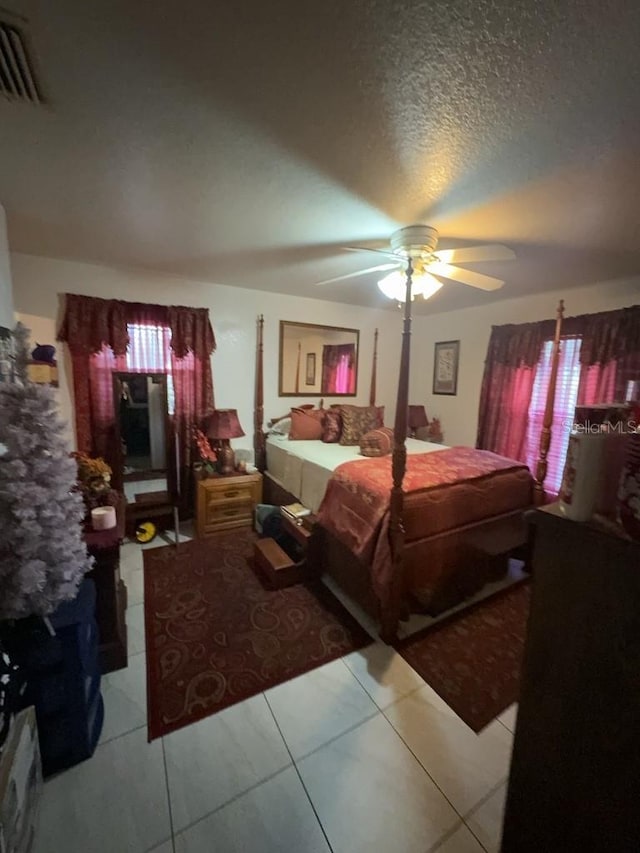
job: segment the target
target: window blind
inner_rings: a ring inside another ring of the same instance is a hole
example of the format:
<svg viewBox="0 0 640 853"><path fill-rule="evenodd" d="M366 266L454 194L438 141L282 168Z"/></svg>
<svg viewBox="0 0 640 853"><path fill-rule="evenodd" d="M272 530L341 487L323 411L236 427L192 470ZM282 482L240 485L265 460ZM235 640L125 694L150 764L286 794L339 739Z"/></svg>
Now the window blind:
<svg viewBox="0 0 640 853"><path fill-rule="evenodd" d="M562 340L558 369L552 426L551 442L547 459L547 474L544 485L545 491L554 495L559 493L571 427L573 423L580 379L580 358L581 338L568 338ZM544 345L537 367L528 415L526 462L534 474L539 453L540 439L543 422L552 363L553 341L547 341Z"/></svg>

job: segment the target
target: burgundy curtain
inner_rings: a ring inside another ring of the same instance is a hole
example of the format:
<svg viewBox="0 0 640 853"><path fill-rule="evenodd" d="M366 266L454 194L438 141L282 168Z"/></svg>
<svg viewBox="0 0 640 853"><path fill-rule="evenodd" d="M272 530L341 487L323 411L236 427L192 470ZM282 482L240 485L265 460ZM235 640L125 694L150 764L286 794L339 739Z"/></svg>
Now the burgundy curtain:
<svg viewBox="0 0 640 853"><path fill-rule="evenodd" d="M555 320L493 327L486 360L480 399L477 446L531 464L536 460L548 385L550 342L554 338ZM563 341L552 431L552 444L549 455L552 491L564 464L567 433L561 422L573 416L572 406L624 401L628 383L640 378L640 305L618 310L565 318L562 328Z"/></svg>
<svg viewBox="0 0 640 853"><path fill-rule="evenodd" d="M640 306L633 306L616 311L599 313L572 318L579 327L582 338L580 385L578 395L578 404L591 405L599 403L620 402L625 400L628 383L640 379Z"/></svg>
<svg viewBox="0 0 640 853"><path fill-rule="evenodd" d="M592 405L624 399L624 392L618 398L616 392L618 372L618 361L611 360L603 364L583 365L580 374L580 381L577 401L578 405Z"/></svg>
<svg viewBox="0 0 640 853"><path fill-rule="evenodd" d="M355 393L355 344L350 344L324 345L322 357L322 383L321 388L322 392L327 394L338 393Z"/></svg>
<svg viewBox="0 0 640 853"><path fill-rule="evenodd" d="M104 345L100 351L83 358L81 363L83 392L85 392L83 412L83 427L88 431L88 435L83 436L83 445L80 444L80 432L78 424L78 402L75 361L74 365L74 384L76 388L76 420L78 435L78 448L92 454L103 457L112 468L114 472L113 486L118 489L122 489L122 482L117 467L120 460L120 454L116 445L116 429L115 414L116 410L113 392L113 371L129 371L126 354L116 355L110 347Z"/></svg>
<svg viewBox="0 0 640 853"><path fill-rule="evenodd" d="M106 343L117 355L125 353L129 343L128 324L168 327L171 332L171 348L180 359L192 351L201 361L212 354L216 347L214 334L209 320L208 309L155 305L114 300L108 300L74 294L65 294L65 312L57 340L68 342L71 351L93 353L99 352Z"/></svg>
<svg viewBox="0 0 640 853"><path fill-rule="evenodd" d="M207 416L211 414L214 407L213 385L210 358L202 359L190 351L180 359L172 350L171 363L171 372L175 393L174 433L177 438L177 451L179 459L181 507L190 506L194 493L193 467L194 455L193 428L204 429Z"/></svg>
<svg viewBox="0 0 640 853"><path fill-rule="evenodd" d="M118 458L115 442L115 413L113 395L113 371L166 372L168 379L168 395L173 404L173 422L180 464L181 506L186 507L191 494L192 431L194 426L202 427L205 418L213 408L213 386L210 357L215 348L215 340L207 310L176 306L150 305L67 294L65 316L57 339L68 343L73 367L76 425L78 449L103 457L113 466ZM175 439L167 436L168 446Z"/></svg>
<svg viewBox="0 0 640 853"><path fill-rule="evenodd" d="M486 359L480 399L478 431L476 446L510 458L524 460L527 444L528 412L535 380L537 366L544 343L548 336L553 337L554 323L549 321L545 322L493 327Z"/></svg>

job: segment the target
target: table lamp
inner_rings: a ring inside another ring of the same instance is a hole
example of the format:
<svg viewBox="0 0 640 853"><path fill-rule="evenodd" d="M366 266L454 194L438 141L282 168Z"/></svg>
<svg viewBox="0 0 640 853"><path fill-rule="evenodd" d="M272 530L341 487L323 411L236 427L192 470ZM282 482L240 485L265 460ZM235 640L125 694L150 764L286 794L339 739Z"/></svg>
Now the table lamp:
<svg viewBox="0 0 640 853"><path fill-rule="evenodd" d="M408 416L407 421L410 437L415 438L417 429L428 426L428 420L424 405L408 405Z"/></svg>
<svg viewBox="0 0 640 853"><path fill-rule="evenodd" d="M244 436L245 434L239 422L236 409L215 409L208 419L206 429L207 436L214 444L217 454L219 474L228 475L233 473L235 469L235 455L230 443L230 439Z"/></svg>

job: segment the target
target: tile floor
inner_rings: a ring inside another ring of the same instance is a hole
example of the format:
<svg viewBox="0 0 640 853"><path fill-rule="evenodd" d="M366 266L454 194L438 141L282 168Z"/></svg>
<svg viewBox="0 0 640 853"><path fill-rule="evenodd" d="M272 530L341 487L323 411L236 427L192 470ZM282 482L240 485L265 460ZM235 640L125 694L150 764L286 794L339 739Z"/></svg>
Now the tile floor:
<svg viewBox="0 0 640 853"><path fill-rule="evenodd" d="M516 708L512 707L476 736L395 652L379 642L149 744L146 733L146 679L141 546L130 542L122 547L122 572L128 588L129 666L104 677L105 726L93 758L45 782L35 853L337 853L479 853L498 850Z"/></svg>

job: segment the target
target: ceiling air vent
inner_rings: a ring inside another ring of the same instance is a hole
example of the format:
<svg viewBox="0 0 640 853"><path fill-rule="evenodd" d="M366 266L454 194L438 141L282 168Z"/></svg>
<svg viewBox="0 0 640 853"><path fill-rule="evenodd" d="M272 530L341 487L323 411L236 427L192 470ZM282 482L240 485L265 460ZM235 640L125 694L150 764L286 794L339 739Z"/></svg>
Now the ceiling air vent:
<svg viewBox="0 0 640 853"><path fill-rule="evenodd" d="M28 38L23 28L16 24L0 17L0 93L12 101L22 101L37 104L44 103L46 100L36 74L36 65L31 54Z"/></svg>

